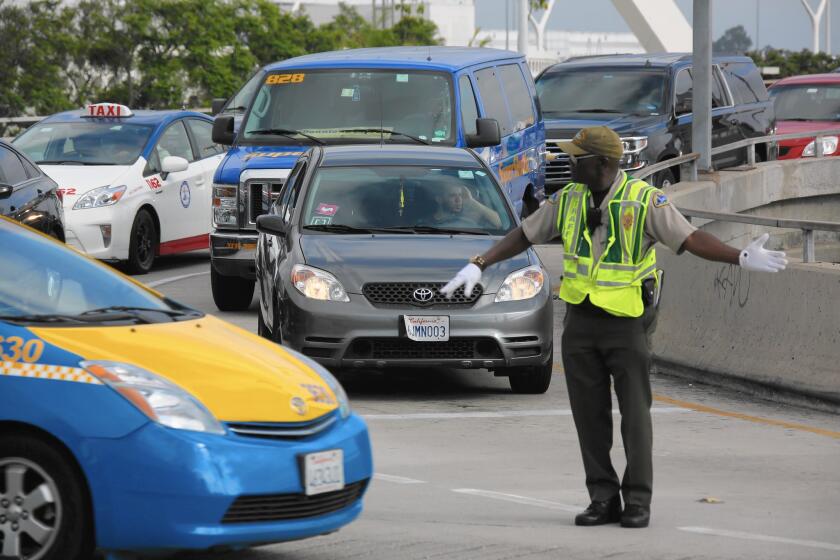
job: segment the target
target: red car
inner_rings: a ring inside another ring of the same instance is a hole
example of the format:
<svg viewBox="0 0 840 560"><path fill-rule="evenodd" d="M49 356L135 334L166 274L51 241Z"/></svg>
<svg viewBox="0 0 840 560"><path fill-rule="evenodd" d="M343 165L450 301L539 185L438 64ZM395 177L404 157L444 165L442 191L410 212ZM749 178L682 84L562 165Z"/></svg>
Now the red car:
<svg viewBox="0 0 840 560"><path fill-rule="evenodd" d="M840 141L840 73L796 76L782 79L772 85L768 91L774 102L777 124L777 134L783 134L814 131L837 128L837 135L827 135L822 138L822 154L827 155L840 155L838 148ZM815 156L815 139L811 137L778 141L778 159L790 159Z"/></svg>

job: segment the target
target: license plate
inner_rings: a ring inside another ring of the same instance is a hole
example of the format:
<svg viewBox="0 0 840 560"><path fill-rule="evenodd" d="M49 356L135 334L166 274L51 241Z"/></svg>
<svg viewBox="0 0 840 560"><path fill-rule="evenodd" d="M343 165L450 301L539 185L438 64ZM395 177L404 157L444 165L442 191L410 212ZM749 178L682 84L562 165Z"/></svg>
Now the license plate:
<svg viewBox="0 0 840 560"><path fill-rule="evenodd" d="M449 330L449 316L419 316L405 315L404 318L406 333L409 339L422 342L435 341L448 341L450 335Z"/></svg>
<svg viewBox="0 0 840 560"><path fill-rule="evenodd" d="M304 479L306 495L312 495L344 489L343 450L337 449L304 455Z"/></svg>

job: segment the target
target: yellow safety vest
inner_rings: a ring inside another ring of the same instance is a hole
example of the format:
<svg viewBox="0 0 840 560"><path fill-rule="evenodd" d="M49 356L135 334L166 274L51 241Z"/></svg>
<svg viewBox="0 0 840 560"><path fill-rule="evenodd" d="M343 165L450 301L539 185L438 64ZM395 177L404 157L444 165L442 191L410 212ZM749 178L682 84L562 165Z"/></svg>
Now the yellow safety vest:
<svg viewBox="0 0 840 560"><path fill-rule="evenodd" d="M632 179L624 174L623 183L609 202L609 235L607 245L599 261L593 264L592 242L587 227L586 216L591 193L585 185L571 182L559 194L558 201L559 207L557 229L561 236L564 247L564 272L559 295L564 301L578 305L588 296L592 303L613 315L621 317L639 317L645 312L641 296L641 281L652 277L658 282L655 251L652 245L643 256L642 250L646 216L651 195L657 190L643 181Z"/></svg>

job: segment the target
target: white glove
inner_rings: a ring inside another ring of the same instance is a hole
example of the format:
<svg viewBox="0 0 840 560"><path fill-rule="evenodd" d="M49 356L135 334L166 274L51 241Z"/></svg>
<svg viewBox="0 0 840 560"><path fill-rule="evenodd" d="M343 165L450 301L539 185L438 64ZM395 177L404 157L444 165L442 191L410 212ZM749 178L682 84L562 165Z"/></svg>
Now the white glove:
<svg viewBox="0 0 840 560"><path fill-rule="evenodd" d="M466 297L471 297L474 286L481 280L482 271L477 265L470 263L457 273L455 277L446 284L439 292L449 299L460 286L465 286L464 291Z"/></svg>
<svg viewBox="0 0 840 560"><path fill-rule="evenodd" d="M762 272L777 272L785 269L787 262L785 253L780 251L771 251L764 249L764 245L769 238L769 234L766 233L756 239L740 252L739 258L740 266L746 270Z"/></svg>

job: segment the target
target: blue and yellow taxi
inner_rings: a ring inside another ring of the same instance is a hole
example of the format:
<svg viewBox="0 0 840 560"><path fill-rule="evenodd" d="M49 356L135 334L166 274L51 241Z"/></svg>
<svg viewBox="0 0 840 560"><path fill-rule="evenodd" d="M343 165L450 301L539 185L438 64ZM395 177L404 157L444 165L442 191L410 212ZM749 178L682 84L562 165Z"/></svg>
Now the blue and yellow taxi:
<svg viewBox="0 0 840 560"><path fill-rule="evenodd" d="M186 307L27 227L0 217L0 549L0 558L66 560L89 557L93 550L149 552L232 548L303 538L335 531L357 517L373 470L369 437L363 420L351 412L345 391L328 371L306 357L222 321Z"/></svg>

